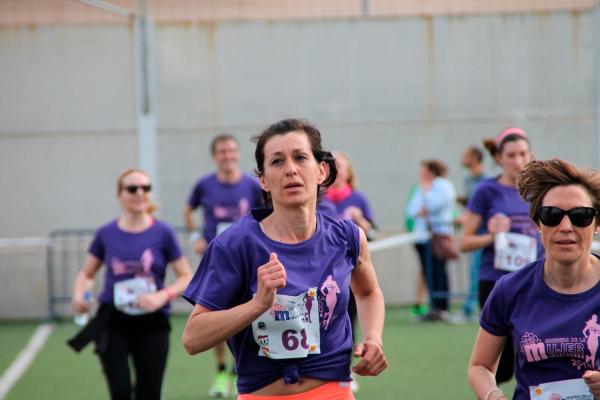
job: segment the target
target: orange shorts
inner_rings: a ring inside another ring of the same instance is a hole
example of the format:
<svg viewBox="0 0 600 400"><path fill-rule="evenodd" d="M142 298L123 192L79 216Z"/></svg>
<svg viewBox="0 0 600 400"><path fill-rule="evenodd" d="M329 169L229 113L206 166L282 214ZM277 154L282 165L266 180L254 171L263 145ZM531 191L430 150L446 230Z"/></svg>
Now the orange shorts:
<svg viewBox="0 0 600 400"><path fill-rule="evenodd" d="M248 394L239 394L236 400L312 400L316 399L323 400L355 400L351 390L349 382L340 382L336 381L324 384L318 387L305 392L296 394L279 396L264 396Z"/></svg>

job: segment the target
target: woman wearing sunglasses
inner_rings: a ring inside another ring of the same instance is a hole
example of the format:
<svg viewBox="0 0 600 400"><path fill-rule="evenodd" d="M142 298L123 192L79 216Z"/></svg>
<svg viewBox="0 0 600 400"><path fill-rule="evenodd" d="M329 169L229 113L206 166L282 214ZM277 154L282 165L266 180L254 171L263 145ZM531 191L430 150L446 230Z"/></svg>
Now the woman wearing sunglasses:
<svg viewBox="0 0 600 400"><path fill-rule="evenodd" d="M359 375L377 375L388 366L381 346L384 317L384 303L371 260L365 233L349 220L336 220L316 211L320 193L336 179L336 166L332 155L322 149L320 131L305 121L287 118L266 128L257 139L255 155L259 179L268 208L254 210L212 241L184 295L194 306L183 335L184 346L190 354L199 353L226 339L236 359L238 400L308 399L353 400L350 387L351 355L362 358L352 370ZM362 339L353 349L351 328L347 310L351 285L356 298Z"/></svg>
<svg viewBox="0 0 600 400"><path fill-rule="evenodd" d="M483 307L497 280L504 275L519 269L543 256L543 248L539 240L539 235L535 225L529 216L527 204L520 198L516 185L517 176L532 158L529 140L526 133L521 128L506 128L496 138L485 140L484 144L498 165L503 169L499 176L484 180L479 183L469 201L464 216L463 234L460 243L462 251L482 250L478 289L479 305ZM509 336L496 371L496 381L500 383L507 382L512 378L514 370L514 348Z"/></svg>
<svg viewBox="0 0 600 400"><path fill-rule="evenodd" d="M592 239L598 232L598 211L600 207L600 173L591 170L581 169L566 161L555 159L546 161L534 161L527 165L518 180L519 194L529 205L530 214L540 232L546 256L513 273L499 279L482 312L479 333L475 342L469 369L469 381L477 397L486 400L506 399L497 387L494 374L500 353L509 336L517 344L516 387L513 399L585 399L600 398L600 382L598 342L600 331L597 321L600 310L600 259L591 252Z"/></svg>
<svg viewBox="0 0 600 400"><path fill-rule="evenodd" d="M90 341L95 341L97 353L102 365L112 399L130 399L132 394L131 376L129 368L129 356L135 371L135 397L139 399L160 399L162 382L168 353L170 325L168 320L170 303L182 293L192 275L187 261L183 256L174 231L170 226L153 218L152 213L154 206L150 201L151 182L147 173L137 169L128 169L119 176L117 182L117 197L123 211L118 218L99 228L90 246L87 258L75 281L72 303L74 311L78 313L88 312L91 306L85 295L93 289L96 275L102 264L106 264L104 284L98 299L100 306L95 317L69 344L78 351ZM177 279L169 286L165 286L166 267L170 262Z"/></svg>

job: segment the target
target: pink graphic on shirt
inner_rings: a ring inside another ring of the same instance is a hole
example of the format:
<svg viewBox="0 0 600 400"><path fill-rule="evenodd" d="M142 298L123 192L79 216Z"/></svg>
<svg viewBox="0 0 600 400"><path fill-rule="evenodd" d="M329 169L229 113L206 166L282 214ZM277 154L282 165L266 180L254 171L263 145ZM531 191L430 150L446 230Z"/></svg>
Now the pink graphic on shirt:
<svg viewBox="0 0 600 400"><path fill-rule="evenodd" d="M596 358L598 349L600 334L600 326L597 321L597 315L593 314L586 324L582 332L587 341L587 345L590 355L588 356L586 355L585 361L591 363L592 369L596 369Z"/></svg>
<svg viewBox="0 0 600 400"><path fill-rule="evenodd" d="M154 261L154 257L151 250L150 249L146 249L143 253L140 259L142 266L142 267L144 274L149 275L151 270L152 265Z"/></svg>
<svg viewBox="0 0 600 400"><path fill-rule="evenodd" d="M314 292L312 289L306 293L303 298L304 305L305 307L305 311L303 320L307 322L312 323L311 316L311 312L313 304L314 298Z"/></svg>
<svg viewBox="0 0 600 400"><path fill-rule="evenodd" d="M114 276L127 274L138 275L150 275L151 269L154 262L154 257L152 253L152 250L148 248L142 254L139 260L123 261L115 257L111 259L110 266L112 270Z"/></svg>
<svg viewBox="0 0 600 400"><path fill-rule="evenodd" d="M212 211L215 219L220 220L230 220L235 221L247 214L250 209L250 203L247 198L243 197L239 201L237 205L233 206L224 206L218 204L214 206Z"/></svg>
<svg viewBox="0 0 600 400"><path fill-rule="evenodd" d="M534 334L529 332L525 332L521 339L521 350L525 355L528 362L540 361L546 359L548 359L548 355L546 354L545 347L544 343Z"/></svg>
<svg viewBox="0 0 600 400"><path fill-rule="evenodd" d="M337 301L337 294L341 293L337 282L333 280L332 275L328 275L326 279L321 286L320 291L325 297L325 301L327 306L327 312L323 316L323 326L324 330L327 330L333 316L334 309L336 305Z"/></svg>
<svg viewBox="0 0 600 400"><path fill-rule="evenodd" d="M213 214L216 219L224 219L229 217L229 210L225 207L217 205L213 209Z"/></svg>
<svg viewBox="0 0 600 400"><path fill-rule="evenodd" d="M239 210L239 214L238 217L240 217L247 214L250 209L250 203L248 199L244 197L245 198L240 199L238 206Z"/></svg>

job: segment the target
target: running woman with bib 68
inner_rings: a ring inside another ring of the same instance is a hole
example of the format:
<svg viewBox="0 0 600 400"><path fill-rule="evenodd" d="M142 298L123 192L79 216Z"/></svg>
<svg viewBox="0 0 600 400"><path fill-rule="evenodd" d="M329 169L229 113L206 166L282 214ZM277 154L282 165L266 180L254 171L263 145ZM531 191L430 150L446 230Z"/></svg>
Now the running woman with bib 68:
<svg viewBox="0 0 600 400"><path fill-rule="evenodd" d="M199 353L226 339L236 359L239 400L267 399L271 398L353 400L349 385L351 355L362 358L352 370L360 375L379 375L388 365L382 349L382 334L384 319L384 302L371 261L365 235L351 220L338 221L317 212L317 200L322 191L335 180L336 170L333 156L321 149L321 135L315 127L302 120L290 119L277 122L266 129L257 138L256 157L257 171L266 201L272 208L254 210L211 242L192 281L183 296L195 305L184 332L183 343L189 354ZM356 297L363 341L352 348L351 328L347 310L350 284Z"/></svg>

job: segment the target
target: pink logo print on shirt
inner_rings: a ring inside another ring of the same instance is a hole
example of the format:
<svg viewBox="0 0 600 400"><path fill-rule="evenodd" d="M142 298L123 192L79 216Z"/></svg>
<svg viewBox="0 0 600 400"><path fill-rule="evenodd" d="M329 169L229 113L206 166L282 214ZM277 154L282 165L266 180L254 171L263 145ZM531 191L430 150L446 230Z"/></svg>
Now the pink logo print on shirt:
<svg viewBox="0 0 600 400"><path fill-rule="evenodd" d="M120 275L128 274L139 275L143 275L145 276L150 275L151 268L154 261L154 257L152 253L151 249L147 248L142 254L139 261L135 260L129 261L123 261L115 257L111 259L111 268L115 276Z"/></svg>
<svg viewBox="0 0 600 400"><path fill-rule="evenodd" d="M236 206L225 206L217 204L213 208L213 215L215 219L220 220L236 220L249 212L250 208L250 202L246 197L241 198Z"/></svg>
<svg viewBox="0 0 600 400"><path fill-rule="evenodd" d="M336 281L333 280L332 275L328 275L326 279L321 286L320 293L324 296L325 304L327 308L327 311L323 311L322 322L322 329L327 330L332 319L335 307L337 303L337 295L341 293L340 289Z"/></svg>

